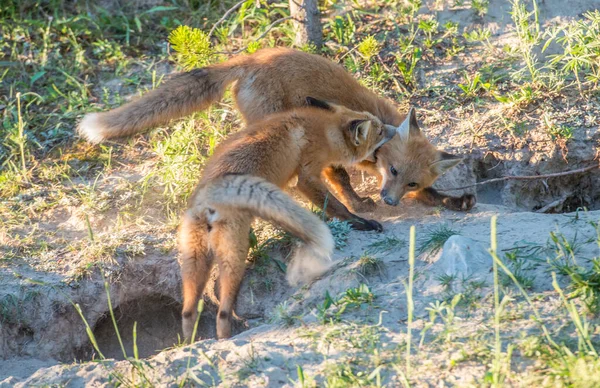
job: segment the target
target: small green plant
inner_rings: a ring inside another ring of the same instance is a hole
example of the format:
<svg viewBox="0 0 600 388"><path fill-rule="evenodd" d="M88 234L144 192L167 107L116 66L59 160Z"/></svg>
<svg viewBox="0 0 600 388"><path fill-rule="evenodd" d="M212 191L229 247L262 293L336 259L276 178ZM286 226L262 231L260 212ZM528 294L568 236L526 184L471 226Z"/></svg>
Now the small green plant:
<svg viewBox="0 0 600 388"><path fill-rule="evenodd" d="M553 286L559 295L575 327L579 341L578 348L585 353L598 357L598 353L591 339L590 325L584 315L583 316L578 312L576 304L572 301L568 301L558 283L555 273L552 272Z"/></svg>
<svg viewBox="0 0 600 388"><path fill-rule="evenodd" d="M262 44L258 41L254 41L249 43L246 49L247 54L251 54L255 52L261 48L262 46Z"/></svg>
<svg viewBox="0 0 600 388"><path fill-rule="evenodd" d="M367 62L374 56L378 54L380 50L380 46L378 42L372 34L362 40L357 47L358 52L360 53Z"/></svg>
<svg viewBox="0 0 600 388"><path fill-rule="evenodd" d="M498 257L495 250L489 250L490 254L494 261L513 282L532 310L538 324L542 331L545 339L549 345L555 348L560 348L552 338L549 330L543 322L542 318L538 309L533 302L530 296L518 281L512 272ZM492 217L491 222L491 228L490 237L494 239L496 238L496 217Z"/></svg>
<svg viewBox="0 0 600 388"><path fill-rule="evenodd" d="M563 262L567 265L578 265L576 256L581 247L581 243L578 240L577 232L572 239L568 239L565 235L559 232L551 232L548 244L548 248L555 253L555 258L550 262L555 263Z"/></svg>
<svg viewBox="0 0 600 388"><path fill-rule="evenodd" d="M124 359L131 365L131 376L127 377L122 373L116 370L110 372L110 376L119 382L120 385L127 386L154 386L145 369L147 364L139 358L137 339L137 322L135 322L132 329L133 339L133 357L128 357L118 326L117 321L112 304L110 292L110 287L108 281L104 278L104 286L107 298L108 310ZM71 301L72 304L82 320L86 328L86 332L91 343L94 349L100 357L100 362L104 362L105 358L99 348L97 340L90 325L86 320L80 305Z"/></svg>
<svg viewBox="0 0 600 388"><path fill-rule="evenodd" d="M346 221L341 221L337 219L333 219L327 223L329 227L334 238L335 244L336 249L341 249L347 245L347 240L352 229L350 223Z"/></svg>
<svg viewBox="0 0 600 388"><path fill-rule="evenodd" d="M281 248L286 249L292 246L293 242L296 241L294 236L282 229L274 228L274 230L268 233L268 238L261 242L260 243L254 229L251 229L249 236L250 242L250 255L251 261L259 264L259 268L266 269L268 263L273 262L282 273L286 273L287 267L285 263L280 260L271 257L268 253L270 249L274 249Z"/></svg>
<svg viewBox="0 0 600 388"><path fill-rule="evenodd" d="M561 353L553 357L547 357L550 369L549 374L557 379L568 382L572 387L596 387L600 386L600 358L591 354L585 354L581 352L574 353L564 348Z"/></svg>
<svg viewBox="0 0 600 388"><path fill-rule="evenodd" d="M349 288L336 299L334 300L327 290L325 296L323 303L316 306L317 310L317 316L321 323L329 323L338 322L343 314L349 309L356 309L365 304L372 304L375 298L375 296L367 285L363 284L355 288Z"/></svg>
<svg viewBox="0 0 600 388"><path fill-rule="evenodd" d="M11 106L6 112L3 118L3 122L0 122L4 128L3 145L4 147L0 147L0 161L4 161L4 164L14 171L20 173L20 180L26 180L28 176L27 163L27 149L28 137L24 130L29 124L23 120L22 100L23 96L19 92L15 94L16 105ZM8 152L2 152L5 147ZM18 160L18 162L13 162L13 158Z"/></svg>
<svg viewBox="0 0 600 388"><path fill-rule="evenodd" d="M375 296L371 291L369 287L365 284L360 284L359 287L347 289L343 295L336 301L336 305L341 306L345 309L352 309L360 307L363 304L370 304L374 301Z"/></svg>
<svg viewBox="0 0 600 388"><path fill-rule="evenodd" d="M543 120L548 132L553 140L561 139L566 141L572 139L574 131L572 127L564 125L557 125L553 123L548 114L543 114Z"/></svg>
<svg viewBox="0 0 600 388"><path fill-rule="evenodd" d="M421 59L422 55L422 50L418 47L413 45L412 39L400 37L399 41L400 49L395 60L397 68L400 72L403 78L404 83L408 86L414 86L416 82L415 70L417 65Z"/></svg>
<svg viewBox="0 0 600 388"><path fill-rule="evenodd" d="M403 15L407 16L408 22L411 22L410 28L412 29L416 26L414 22L416 19L417 14L422 5L422 0L407 0L404 5L401 11Z"/></svg>
<svg viewBox="0 0 600 388"><path fill-rule="evenodd" d="M369 381L367 373L357 370L356 366L349 363L330 363L325 373L325 386L333 388L355 387L372 386L372 383Z"/></svg>
<svg viewBox="0 0 600 388"><path fill-rule="evenodd" d="M0 324L14 324L18 323L22 318L22 313L20 308L21 300L17 295L8 293L2 296L0 300Z"/></svg>
<svg viewBox="0 0 600 388"><path fill-rule="evenodd" d="M491 83L482 81L481 73L476 72L474 76L470 77L466 70L463 74L466 82L464 84L460 83L458 85L465 95L465 97L475 97L479 92L483 90L488 91L491 89Z"/></svg>
<svg viewBox="0 0 600 388"><path fill-rule="evenodd" d="M576 263L564 261L560 262L555 261L551 264L557 271L563 275L568 276L571 282L568 288L571 291L569 295L569 299L579 298L584 303L586 307L591 313L595 314L600 311L600 258L595 258L591 260L591 268L582 267Z"/></svg>
<svg viewBox="0 0 600 388"><path fill-rule="evenodd" d="M455 36L458 34L459 22L447 21L448 22L444 23L443 27L446 31L444 36Z"/></svg>
<svg viewBox="0 0 600 388"><path fill-rule="evenodd" d="M491 32L489 29L485 28L481 29L482 28L477 28L468 32L464 31L463 36L467 42L479 42L483 43L485 42L489 42L489 38L491 37Z"/></svg>
<svg viewBox="0 0 600 388"><path fill-rule="evenodd" d="M306 376L306 375L301 365L297 365L297 370L298 380L296 381L289 379L289 380L295 387L302 388L312 388L317 386L315 381L310 376Z"/></svg>
<svg viewBox="0 0 600 388"><path fill-rule="evenodd" d="M581 80L581 75L584 74L588 82L592 83L595 88L600 80L600 44L598 44L600 37L600 11L595 10L584 13L585 20L578 20L571 22L562 28L556 28L550 32L548 42L560 35L555 41L563 47L563 53L557 54L552 57L551 64L563 64L562 71L572 73L576 80L578 87L581 92L583 84Z"/></svg>
<svg viewBox="0 0 600 388"><path fill-rule="evenodd" d="M432 325L435 323L436 317L440 317L444 325L444 329L440 336L446 341L452 341L457 330L455 324L456 313L455 310L462 298L462 294L456 294L449 303L445 301L438 301L429 304L429 305L426 309L429 313L430 317L430 321ZM421 342L423 341L424 333L422 333L422 338Z"/></svg>
<svg viewBox="0 0 600 388"><path fill-rule="evenodd" d="M420 244L419 252L422 253L429 252L427 253L435 254L441 249L446 241L452 236L458 234L458 232L447 225L442 225L428 230L425 236L421 239Z"/></svg>
<svg viewBox="0 0 600 388"><path fill-rule="evenodd" d="M353 41L356 30L356 26L350 14L346 14L346 18L337 15L331 23L331 29L337 42L343 45L346 45Z"/></svg>
<svg viewBox="0 0 600 388"><path fill-rule="evenodd" d="M405 242L401 240L396 237L391 236L387 236L383 239L367 245L366 250L367 254L372 254L383 253L401 249L405 246Z"/></svg>
<svg viewBox="0 0 600 388"><path fill-rule="evenodd" d="M539 70L537 56L533 53L533 48L540 42L542 35L540 31L539 15L536 0L533 0L533 11L528 11L525 5L519 0L513 0L511 14L519 40L519 51L526 65L526 68L529 73L530 80L535 84L539 83Z"/></svg>
<svg viewBox="0 0 600 388"><path fill-rule="evenodd" d="M119 62L125 61L125 56L122 51L120 46L117 42L111 41L107 39L100 39L92 44L94 48L93 51L94 55L98 58L104 63L109 64L113 64ZM120 63L119 66L123 66Z"/></svg>
<svg viewBox="0 0 600 388"><path fill-rule="evenodd" d="M572 138L573 137L573 133L574 131L572 127L562 125L560 126L553 126L549 128L549 133L551 136L553 140L560 139L564 140L568 140Z"/></svg>
<svg viewBox="0 0 600 388"><path fill-rule="evenodd" d="M487 14L489 6L489 0L472 0L471 4L471 8L475 10L477 15L481 17L485 16Z"/></svg>
<svg viewBox="0 0 600 388"><path fill-rule="evenodd" d="M375 274L379 274L383 272L384 265L381 259L365 254L366 255L361 256L356 264L356 270L360 275L365 276L369 276Z"/></svg>
<svg viewBox="0 0 600 388"><path fill-rule="evenodd" d="M557 281L556 274L552 272L553 285L568 313L574 326L578 340L578 351L574 352L564 345L558 345L551 336L549 330L543 322L541 315L531 298L520 284L510 269L499 259L494 250L490 250L493 259L497 264L519 289L534 314L536 322L542 330L543 338L546 342L547 349L542 353L551 369L551 373L569 382L575 386L594 386L598 365L594 360L598 360L598 354L591 339L590 325L585 318L578 313L575 303L567 299ZM568 258L572 263L576 263L574 255L576 251L575 241L569 242L563 235L551 234L551 240L559 257ZM496 231L494 216L492 222L491 235L495 237ZM535 349L539 349L542 345L536 345Z"/></svg>
<svg viewBox="0 0 600 388"><path fill-rule="evenodd" d="M506 103L514 107L521 109L526 107L538 100L542 95L539 89L532 86L531 84L526 83L519 86L517 90L508 94L508 95L503 96L494 92L494 96L499 102Z"/></svg>
<svg viewBox="0 0 600 388"><path fill-rule="evenodd" d="M474 280L470 277L464 278L460 278L455 274L442 274L435 279L439 282L443 289L443 301L449 302L458 294L462 295L460 301L460 305L470 307L474 307L481 297L480 290L486 286L485 280Z"/></svg>
<svg viewBox="0 0 600 388"><path fill-rule="evenodd" d="M289 313L289 307L286 300L276 306L274 310L273 315L271 319L271 322L283 324L285 326L292 326L298 318L293 316Z"/></svg>
<svg viewBox="0 0 600 388"><path fill-rule="evenodd" d="M524 289L528 290L532 288L534 280L532 275L527 273L531 268L531 266L528 266L525 258L520 254L519 249L505 253L505 256L509 264L508 265L517 281L521 284ZM500 273L500 282L503 287L507 287L512 284L512 280L505 273Z"/></svg>
<svg viewBox="0 0 600 388"><path fill-rule="evenodd" d="M449 292L453 291L455 282L458 280L458 276L455 274L441 274L436 279L440 284L443 288L445 293L449 293Z"/></svg>
<svg viewBox="0 0 600 388"><path fill-rule="evenodd" d="M20 192L21 188L22 178L22 174L18 173L12 168L6 168L4 171L0 172L0 196L5 198L9 198L15 196Z"/></svg>
<svg viewBox="0 0 600 388"><path fill-rule="evenodd" d="M339 319L339 314L333 314L329 311L330 307L335 305L335 302L327 290L325 296L325 297L322 303L316 306L317 310L317 316L320 322L324 324L326 323L338 321Z"/></svg>
<svg viewBox="0 0 600 388"><path fill-rule="evenodd" d="M261 359L252 342L251 341L248 347L247 353L242 359L243 367L237 371L238 378L241 380L245 380L251 375L256 373L260 365Z"/></svg>
<svg viewBox="0 0 600 388"><path fill-rule="evenodd" d="M441 39L433 39L433 35L437 33L438 31L439 24L436 19L426 19L419 21L418 28L423 31L426 37L424 43L425 47L429 49L435 45L441 42Z"/></svg>
<svg viewBox="0 0 600 388"><path fill-rule="evenodd" d="M177 53L176 56L177 61L184 69L189 70L208 65L211 61L214 54L208 35L199 29L181 25L171 32L169 36L169 41L173 49Z"/></svg>
<svg viewBox="0 0 600 388"><path fill-rule="evenodd" d="M145 191L149 188L151 183L159 183L164 189L163 194L166 201L164 202L167 212L175 212L186 203L187 199L198 182L199 176L198 172L205 161L204 151L207 140L209 148L216 146L218 134L207 135L207 133L196 128L197 120L190 119L180 123L180 128L169 135L159 138L152 142L153 149L158 156L158 162L155 168L143 179L142 186ZM206 120L201 120L202 124L206 125Z"/></svg>

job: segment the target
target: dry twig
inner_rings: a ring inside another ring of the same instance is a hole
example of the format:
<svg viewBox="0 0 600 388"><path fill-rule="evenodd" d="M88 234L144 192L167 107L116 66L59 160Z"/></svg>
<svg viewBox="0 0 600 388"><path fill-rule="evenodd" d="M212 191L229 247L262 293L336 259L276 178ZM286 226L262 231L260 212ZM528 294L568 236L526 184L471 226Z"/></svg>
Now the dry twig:
<svg viewBox="0 0 600 388"><path fill-rule="evenodd" d="M524 176L506 176L504 177L491 179L470 185L459 187L450 188L442 189L438 189L438 191L447 191L460 190L487 184L505 181L510 180L530 180L545 179L565 176L588 172L589 171L600 168L600 164L599 164L573 170L556 173L542 175Z"/></svg>
<svg viewBox="0 0 600 388"><path fill-rule="evenodd" d="M218 26L220 24L232 13L235 11L244 4L247 0L242 0L237 3L228 10L213 26L209 32L208 36L211 37L214 31Z"/></svg>
<svg viewBox="0 0 600 388"><path fill-rule="evenodd" d="M537 213L546 213L551 210L561 205L568 199L568 195L566 195L552 202L537 210L534 211Z"/></svg>
<svg viewBox="0 0 600 388"><path fill-rule="evenodd" d="M377 54L377 58L381 64L388 73L390 76L396 87L396 89L399 93L403 93L408 94L408 90L405 88L401 87L395 75L392 71L387 65L384 61L380 54Z"/></svg>

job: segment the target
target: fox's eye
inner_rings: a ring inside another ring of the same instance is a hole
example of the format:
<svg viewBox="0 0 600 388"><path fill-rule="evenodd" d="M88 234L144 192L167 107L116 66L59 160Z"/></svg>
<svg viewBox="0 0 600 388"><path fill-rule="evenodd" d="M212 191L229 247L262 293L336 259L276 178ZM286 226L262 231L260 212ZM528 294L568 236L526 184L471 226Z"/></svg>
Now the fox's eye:
<svg viewBox="0 0 600 388"><path fill-rule="evenodd" d="M411 182L406 185L411 188L415 188L419 185L415 182Z"/></svg>
<svg viewBox="0 0 600 388"><path fill-rule="evenodd" d="M390 172L393 176L397 176L398 172L397 171L394 167L395 166L390 166Z"/></svg>

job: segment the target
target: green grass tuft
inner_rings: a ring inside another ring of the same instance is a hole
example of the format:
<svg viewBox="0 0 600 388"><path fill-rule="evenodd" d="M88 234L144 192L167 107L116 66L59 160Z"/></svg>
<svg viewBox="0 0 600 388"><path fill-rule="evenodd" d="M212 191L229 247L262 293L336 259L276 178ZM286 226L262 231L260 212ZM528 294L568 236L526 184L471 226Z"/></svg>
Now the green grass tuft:
<svg viewBox="0 0 600 388"><path fill-rule="evenodd" d="M447 225L442 225L431 229L426 232L424 237L420 241L420 246L419 250L420 254L425 253L436 254L443 246L446 241L452 236L458 234L458 231L454 229Z"/></svg>

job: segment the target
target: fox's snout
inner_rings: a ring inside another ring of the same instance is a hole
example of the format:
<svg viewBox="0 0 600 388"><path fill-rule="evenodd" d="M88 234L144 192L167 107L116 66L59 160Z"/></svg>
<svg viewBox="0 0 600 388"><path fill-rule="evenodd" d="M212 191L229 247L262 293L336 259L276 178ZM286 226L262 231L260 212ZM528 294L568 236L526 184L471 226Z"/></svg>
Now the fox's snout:
<svg viewBox="0 0 600 388"><path fill-rule="evenodd" d="M386 189L382 189L384 190L381 190L380 195L383 201L388 205L393 206L397 206L399 202L399 199L397 198L395 199L388 195L388 193Z"/></svg>

